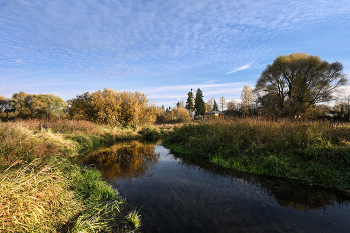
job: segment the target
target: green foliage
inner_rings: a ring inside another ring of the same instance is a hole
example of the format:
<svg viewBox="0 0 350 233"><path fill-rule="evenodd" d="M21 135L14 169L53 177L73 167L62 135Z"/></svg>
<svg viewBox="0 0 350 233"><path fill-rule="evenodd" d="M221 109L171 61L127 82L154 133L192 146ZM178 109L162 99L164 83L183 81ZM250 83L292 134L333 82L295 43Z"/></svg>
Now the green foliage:
<svg viewBox="0 0 350 233"><path fill-rule="evenodd" d="M219 111L218 108L217 102L216 102L214 98L214 102L213 109L211 110L215 111Z"/></svg>
<svg viewBox="0 0 350 233"><path fill-rule="evenodd" d="M50 94L35 94L31 95L21 91L21 92L13 94L11 99L0 98L0 115L1 119L5 121L17 118L24 119L32 118L47 119L53 119L63 117L65 117L65 112L67 105L65 101L61 97Z"/></svg>
<svg viewBox="0 0 350 233"><path fill-rule="evenodd" d="M193 92L191 91L189 92L188 93L188 97L186 103L186 109L191 110L195 111L193 110L195 110L194 103L194 99Z"/></svg>
<svg viewBox="0 0 350 233"><path fill-rule="evenodd" d="M202 115L204 114L206 109L205 107L205 103L203 99L204 95L203 97L202 91L198 88L196 93L195 102L195 107L194 105L196 112L197 115Z"/></svg>
<svg viewBox="0 0 350 233"><path fill-rule="evenodd" d="M343 68L342 64L338 62L330 63L326 61L322 61L320 57L309 55L305 53L295 53L285 56L278 56L271 65L268 65L259 78L255 87L255 91L259 96L259 103L265 108L267 113L269 112L280 115L293 115L303 113L309 108L317 103L330 101L335 98L336 91L339 87L347 84L348 80L347 75L342 72Z"/></svg>
<svg viewBox="0 0 350 233"><path fill-rule="evenodd" d="M161 137L161 133L155 128L148 127L143 129L140 132L141 135L143 140L150 141L156 141L160 139Z"/></svg>

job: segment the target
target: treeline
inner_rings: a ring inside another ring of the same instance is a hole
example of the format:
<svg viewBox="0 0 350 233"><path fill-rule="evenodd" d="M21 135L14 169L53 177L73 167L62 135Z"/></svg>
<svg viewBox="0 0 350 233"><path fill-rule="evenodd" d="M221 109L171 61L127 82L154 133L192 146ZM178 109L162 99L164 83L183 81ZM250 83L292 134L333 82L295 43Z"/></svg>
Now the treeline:
<svg viewBox="0 0 350 233"><path fill-rule="evenodd" d="M63 117L66 115L67 107L67 103L60 97L55 95L49 94L27 94L23 91L13 94L11 100L3 96L0 96L0 120L5 121L16 119L27 119L31 118L48 119Z"/></svg>
<svg viewBox="0 0 350 233"><path fill-rule="evenodd" d="M349 120L350 114L350 99L348 95L342 98L342 94L339 88L348 84L348 75L343 73L343 65L338 62L330 63L317 56L309 55L305 53L294 53L287 55L279 56L270 64L263 71L254 88L246 86L242 89L241 98L241 102L231 101L227 102L222 95L218 105L214 98L209 99L206 105L207 110L220 111L226 110L225 115L246 116L258 116L298 118L331 118L341 120ZM326 104L331 103L332 107Z"/></svg>
<svg viewBox="0 0 350 233"><path fill-rule="evenodd" d="M0 120L7 121L19 119L44 119L48 120L57 119L64 119L85 120L103 124L137 124L185 122L191 119L187 110L183 108L179 108L172 110L165 110L156 106L147 98L146 94L138 92L117 91L107 88L92 93L86 92L75 97L65 102L61 97L50 94L28 94L22 91L18 93L13 94L11 99L0 96Z"/></svg>

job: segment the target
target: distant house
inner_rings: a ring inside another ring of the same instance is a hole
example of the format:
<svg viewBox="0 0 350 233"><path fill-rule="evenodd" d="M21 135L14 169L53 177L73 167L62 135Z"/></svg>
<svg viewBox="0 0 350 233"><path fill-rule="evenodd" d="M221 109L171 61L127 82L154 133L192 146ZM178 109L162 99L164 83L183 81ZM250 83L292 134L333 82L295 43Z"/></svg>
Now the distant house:
<svg viewBox="0 0 350 233"><path fill-rule="evenodd" d="M204 113L204 119L207 118L214 117L225 118L226 115L221 112L217 111L212 111Z"/></svg>

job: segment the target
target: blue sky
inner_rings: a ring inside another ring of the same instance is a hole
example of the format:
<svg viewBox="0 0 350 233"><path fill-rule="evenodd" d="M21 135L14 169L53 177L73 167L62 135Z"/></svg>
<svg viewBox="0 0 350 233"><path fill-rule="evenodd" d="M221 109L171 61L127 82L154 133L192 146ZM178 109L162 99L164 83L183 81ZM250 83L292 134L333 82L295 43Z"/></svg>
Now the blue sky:
<svg viewBox="0 0 350 233"><path fill-rule="evenodd" d="M20 91L28 93L47 93L59 95L66 100L86 91L92 92L107 87L120 90L145 92L149 99L156 101L157 105L174 105L178 98L185 100L190 89L202 88L205 101L212 97L218 100L222 95L228 100L234 99L239 100L243 86L247 85L253 87L267 64L271 64L278 55L285 55L295 52L305 52L312 55L317 55L329 62L340 61L344 66L344 72L350 75L350 1L308 0L297 1L201 0L194 1L190 0L121 0L0 0L0 95L8 97Z"/></svg>

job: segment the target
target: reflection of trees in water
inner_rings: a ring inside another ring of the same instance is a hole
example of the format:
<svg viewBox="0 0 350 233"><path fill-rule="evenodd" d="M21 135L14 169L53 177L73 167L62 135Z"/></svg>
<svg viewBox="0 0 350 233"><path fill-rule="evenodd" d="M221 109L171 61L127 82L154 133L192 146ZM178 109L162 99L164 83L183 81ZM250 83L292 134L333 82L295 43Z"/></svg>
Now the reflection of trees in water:
<svg viewBox="0 0 350 233"><path fill-rule="evenodd" d="M209 173L211 177L225 177L230 179L234 182L244 182L250 186L259 188L268 195L274 198L279 205L286 207L290 207L296 210L300 210L305 211L309 210L322 209L328 206L336 206L337 203L340 207L344 205L348 206L350 202L350 196L335 190L323 188L318 186L312 186L300 183L300 182L289 179L278 178L274 177L269 177L262 175L257 175L235 171L231 169L223 168L212 164L208 161L206 161L201 158L197 159L176 157L181 159L182 165L187 167L189 170L197 170L199 168Z"/></svg>
<svg viewBox="0 0 350 233"><path fill-rule="evenodd" d="M120 178L122 179L144 175L149 168L155 165L160 156L159 153L155 153L155 148L154 144L146 144L135 141L118 144L116 144L111 147L98 149L89 154L81 160L82 163L87 164L93 163L96 167L102 174L106 178L112 182L115 178Z"/></svg>

